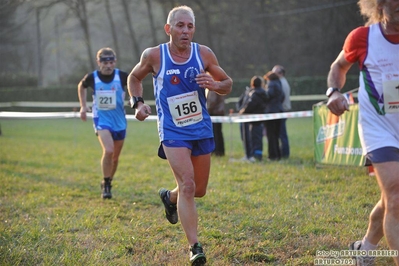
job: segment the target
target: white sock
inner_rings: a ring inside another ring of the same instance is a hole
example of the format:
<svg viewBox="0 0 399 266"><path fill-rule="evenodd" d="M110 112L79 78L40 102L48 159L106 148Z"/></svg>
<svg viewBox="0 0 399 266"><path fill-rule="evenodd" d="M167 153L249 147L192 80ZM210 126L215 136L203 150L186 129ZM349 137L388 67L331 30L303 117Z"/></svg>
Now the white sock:
<svg viewBox="0 0 399 266"><path fill-rule="evenodd" d="M372 244L365 238L367 237L364 237L361 244L361 248L359 249L364 250L375 250L377 249L377 245Z"/></svg>

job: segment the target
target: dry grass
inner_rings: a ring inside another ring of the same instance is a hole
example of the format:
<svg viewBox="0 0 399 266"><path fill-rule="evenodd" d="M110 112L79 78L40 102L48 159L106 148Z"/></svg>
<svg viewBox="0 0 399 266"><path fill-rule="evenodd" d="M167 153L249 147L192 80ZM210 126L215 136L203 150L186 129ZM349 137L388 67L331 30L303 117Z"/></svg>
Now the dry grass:
<svg viewBox="0 0 399 266"><path fill-rule="evenodd" d="M90 122L84 123L76 119L58 120L0 120L3 134L0 138L0 175L2 182L0 193L0 265L188 265L188 246L180 225L171 225L164 219L162 206L157 194L159 187L173 188L174 181L166 161L157 158L158 139L155 122L129 122L128 132L117 175L113 184L114 199L105 201L100 198L100 147L93 133ZM243 153L238 133L238 125L224 125L227 155L222 158L213 158L209 188L206 197L197 201L200 218L199 237L207 254L209 265L313 265L317 250L344 250L349 243L362 237L366 229L368 214L380 196L375 180L367 176L365 169L353 167L317 167L313 160L312 120L308 118L297 118L288 120L292 154L290 160L250 164L230 161L242 157ZM391 260L378 258L379 265L390 265ZM386 243L382 242L380 249L387 249Z"/></svg>

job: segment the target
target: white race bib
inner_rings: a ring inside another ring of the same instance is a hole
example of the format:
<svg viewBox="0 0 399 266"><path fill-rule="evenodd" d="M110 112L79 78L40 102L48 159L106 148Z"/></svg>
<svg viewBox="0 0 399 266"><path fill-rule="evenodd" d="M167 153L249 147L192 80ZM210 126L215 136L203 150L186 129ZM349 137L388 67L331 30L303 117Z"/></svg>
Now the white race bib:
<svg viewBox="0 0 399 266"><path fill-rule="evenodd" d="M182 127L198 123L203 119L202 110L197 91L181 94L166 98L168 102L170 112L172 116L174 122L177 127Z"/></svg>
<svg viewBox="0 0 399 266"><path fill-rule="evenodd" d="M114 90L100 90L96 91L96 99L98 110L111 110L116 108L116 91Z"/></svg>
<svg viewBox="0 0 399 266"><path fill-rule="evenodd" d="M382 80L383 84L384 106L386 114L387 113L395 113L399 112L399 73L384 73L383 76Z"/></svg>

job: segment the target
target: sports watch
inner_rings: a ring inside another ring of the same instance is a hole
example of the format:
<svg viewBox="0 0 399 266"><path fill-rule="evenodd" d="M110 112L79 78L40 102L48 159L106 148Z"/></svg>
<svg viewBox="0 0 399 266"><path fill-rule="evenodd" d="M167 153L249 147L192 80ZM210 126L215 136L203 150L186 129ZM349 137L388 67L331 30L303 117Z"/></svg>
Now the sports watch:
<svg viewBox="0 0 399 266"><path fill-rule="evenodd" d="M326 94L327 97L330 97L334 92L339 91L340 91L340 89L332 87L331 87L327 89Z"/></svg>
<svg viewBox="0 0 399 266"><path fill-rule="evenodd" d="M138 97L134 96L130 98L130 104L132 109L136 109L137 107L138 102L140 102L144 103L144 99L142 97Z"/></svg>

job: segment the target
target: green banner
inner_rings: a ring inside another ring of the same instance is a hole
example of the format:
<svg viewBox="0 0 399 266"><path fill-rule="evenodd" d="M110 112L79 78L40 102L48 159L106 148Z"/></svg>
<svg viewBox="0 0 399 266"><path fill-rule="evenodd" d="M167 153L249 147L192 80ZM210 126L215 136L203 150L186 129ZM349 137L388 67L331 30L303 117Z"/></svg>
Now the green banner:
<svg viewBox="0 0 399 266"><path fill-rule="evenodd" d="M349 107L350 111L345 113L339 117L332 114L324 103L313 106L314 135L315 149L315 158L317 163L343 165L365 166L365 158L362 154L362 149L358 133L358 104L351 104Z"/></svg>

